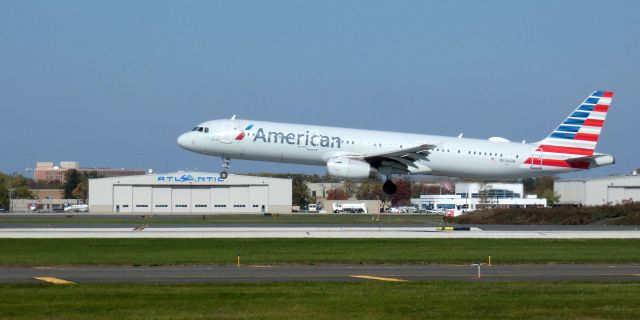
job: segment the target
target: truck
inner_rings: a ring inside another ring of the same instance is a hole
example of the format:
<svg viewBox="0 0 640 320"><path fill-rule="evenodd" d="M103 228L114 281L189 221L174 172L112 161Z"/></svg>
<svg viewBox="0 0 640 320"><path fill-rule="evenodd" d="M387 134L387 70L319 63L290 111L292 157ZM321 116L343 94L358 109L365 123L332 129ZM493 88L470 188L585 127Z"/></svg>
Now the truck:
<svg viewBox="0 0 640 320"><path fill-rule="evenodd" d="M332 204L333 212L336 213L368 213L366 203L334 203Z"/></svg>

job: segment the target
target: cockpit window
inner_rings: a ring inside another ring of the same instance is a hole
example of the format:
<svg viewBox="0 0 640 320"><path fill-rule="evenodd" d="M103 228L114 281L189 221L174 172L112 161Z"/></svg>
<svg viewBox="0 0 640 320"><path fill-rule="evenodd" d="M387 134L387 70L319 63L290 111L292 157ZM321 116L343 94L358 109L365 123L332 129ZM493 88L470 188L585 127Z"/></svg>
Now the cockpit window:
<svg viewBox="0 0 640 320"><path fill-rule="evenodd" d="M203 132L203 127L199 127L197 131L199 132Z"/></svg>
<svg viewBox="0 0 640 320"><path fill-rule="evenodd" d="M199 127L195 127L191 130L193 131L197 131Z"/></svg>
<svg viewBox="0 0 640 320"><path fill-rule="evenodd" d="M204 130L205 133L209 133L209 128L207 127L205 127Z"/></svg>

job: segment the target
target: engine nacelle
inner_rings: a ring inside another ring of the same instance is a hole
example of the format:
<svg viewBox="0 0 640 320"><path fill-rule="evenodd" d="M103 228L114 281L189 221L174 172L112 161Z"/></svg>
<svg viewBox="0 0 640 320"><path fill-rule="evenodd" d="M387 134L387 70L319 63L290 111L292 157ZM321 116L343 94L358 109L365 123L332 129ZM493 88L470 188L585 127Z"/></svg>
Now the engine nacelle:
<svg viewBox="0 0 640 320"><path fill-rule="evenodd" d="M356 159L337 157L339 158L332 158L327 161L327 170L329 175L338 177L358 179L375 178L377 177L377 170L365 161Z"/></svg>

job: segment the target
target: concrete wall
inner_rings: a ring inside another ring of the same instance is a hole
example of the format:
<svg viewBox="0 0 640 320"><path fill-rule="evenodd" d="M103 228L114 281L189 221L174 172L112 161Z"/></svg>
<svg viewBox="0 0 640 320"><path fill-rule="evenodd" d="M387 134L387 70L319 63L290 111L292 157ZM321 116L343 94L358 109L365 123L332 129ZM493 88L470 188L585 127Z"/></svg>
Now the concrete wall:
<svg viewBox="0 0 640 320"><path fill-rule="evenodd" d="M584 192L585 185L585 181L555 181L554 186L554 192L560 195L559 204L571 204L573 205L578 204L582 205L585 201L585 190Z"/></svg>
<svg viewBox="0 0 640 320"><path fill-rule="evenodd" d="M14 212L30 212L28 205L32 203L36 203L43 204L43 208L40 212L51 212L54 207L61 208L66 204L80 204L79 200L73 199L11 199L11 210Z"/></svg>

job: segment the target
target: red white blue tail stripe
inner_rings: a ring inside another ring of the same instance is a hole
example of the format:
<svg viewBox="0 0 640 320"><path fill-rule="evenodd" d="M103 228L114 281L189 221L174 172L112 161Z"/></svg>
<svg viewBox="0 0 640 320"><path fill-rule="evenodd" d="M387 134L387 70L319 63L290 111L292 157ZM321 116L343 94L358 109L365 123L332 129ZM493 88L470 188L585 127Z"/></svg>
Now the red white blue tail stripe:
<svg viewBox="0 0 640 320"><path fill-rule="evenodd" d="M573 168L586 169L590 166L588 161L566 161L570 159L589 157L593 155L604 124L605 119L613 97L613 92L607 91L595 91L573 112L545 139L540 142L536 150L536 156L529 157L524 164L544 166L564 167Z"/></svg>

